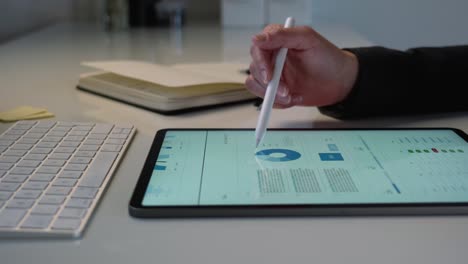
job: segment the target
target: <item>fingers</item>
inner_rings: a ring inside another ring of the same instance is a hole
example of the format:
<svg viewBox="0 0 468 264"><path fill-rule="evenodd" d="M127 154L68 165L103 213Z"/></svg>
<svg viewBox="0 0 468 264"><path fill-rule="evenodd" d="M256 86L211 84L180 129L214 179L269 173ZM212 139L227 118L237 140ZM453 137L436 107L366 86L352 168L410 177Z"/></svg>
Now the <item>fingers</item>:
<svg viewBox="0 0 468 264"><path fill-rule="evenodd" d="M246 80L245 83L246 86L249 91L255 95L262 98L265 96L266 89L266 85L262 84L255 79L252 75L249 75Z"/></svg>
<svg viewBox="0 0 468 264"><path fill-rule="evenodd" d="M304 50L309 49L317 45L321 38L319 34L311 28L306 26L301 26L290 28L284 28L280 25L273 24L268 26L264 29L262 33L255 35L252 39L253 44L261 49L271 50L275 50L281 48L286 48L300 50Z"/></svg>
<svg viewBox="0 0 468 264"><path fill-rule="evenodd" d="M266 69L258 63L251 62L250 67L249 66L250 73L258 82L263 84L265 85L267 84L269 80L268 78Z"/></svg>
<svg viewBox="0 0 468 264"><path fill-rule="evenodd" d="M252 45L250 51L250 53L252 58L251 71L254 66L256 73L254 77L261 82L266 84L270 80L273 71L272 66L273 68L272 57L273 51L260 49L257 45Z"/></svg>
<svg viewBox="0 0 468 264"><path fill-rule="evenodd" d="M283 83L280 83L278 90L275 97L275 105L281 106L285 106L289 107L294 105L297 101L294 97L290 95L289 90ZM251 75L246 79L245 84L249 91L253 93L255 95L262 98L265 96L266 90L266 85L261 82L260 82L253 76Z"/></svg>

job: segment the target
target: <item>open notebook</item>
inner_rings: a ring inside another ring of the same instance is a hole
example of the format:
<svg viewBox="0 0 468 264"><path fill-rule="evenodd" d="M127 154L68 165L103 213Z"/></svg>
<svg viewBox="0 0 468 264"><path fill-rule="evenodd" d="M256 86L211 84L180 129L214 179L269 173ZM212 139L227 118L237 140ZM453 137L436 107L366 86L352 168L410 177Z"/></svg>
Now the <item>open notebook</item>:
<svg viewBox="0 0 468 264"><path fill-rule="evenodd" d="M204 108L217 105L253 100L255 96L248 92L244 84L246 76L243 72L247 66L243 64L219 63L189 64L181 64L166 66L136 61L103 61L101 62L85 62L81 64L97 69L98 71L80 76L77 88L91 92L161 113L168 114L178 113L197 108Z"/></svg>

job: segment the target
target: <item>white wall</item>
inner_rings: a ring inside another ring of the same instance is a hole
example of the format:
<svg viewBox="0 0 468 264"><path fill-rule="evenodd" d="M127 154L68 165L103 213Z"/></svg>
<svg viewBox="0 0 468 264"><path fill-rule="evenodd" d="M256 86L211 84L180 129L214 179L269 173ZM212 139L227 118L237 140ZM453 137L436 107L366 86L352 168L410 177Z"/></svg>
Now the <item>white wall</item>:
<svg viewBox="0 0 468 264"><path fill-rule="evenodd" d="M420 46L432 46L462 44L468 44L468 0L463 0L312 0L312 22L323 21L329 21L348 25L376 44L399 49Z"/></svg>
<svg viewBox="0 0 468 264"><path fill-rule="evenodd" d="M19 35L23 33L31 31L60 20L68 18L70 15L70 0L1 0L0 5L0 42L1 42Z"/></svg>
<svg viewBox="0 0 468 264"><path fill-rule="evenodd" d="M103 8L105 0L0 0L0 43L19 36L28 32L33 31L50 24L58 21L71 20L93 22L97 22L102 19ZM219 14L220 4L218 0L188 0L187 10L187 16L189 21L197 20L212 21L219 21Z"/></svg>
<svg viewBox="0 0 468 264"><path fill-rule="evenodd" d="M323 21L347 25L360 33L374 43L378 45L401 49L418 46L432 46L462 44L468 44L468 0L311 0L312 4L312 24ZM73 19L92 21L97 19L102 11L97 10L104 0L0 0L0 42L24 32L30 31L58 20ZM188 0L188 20L204 20L219 21L220 0Z"/></svg>

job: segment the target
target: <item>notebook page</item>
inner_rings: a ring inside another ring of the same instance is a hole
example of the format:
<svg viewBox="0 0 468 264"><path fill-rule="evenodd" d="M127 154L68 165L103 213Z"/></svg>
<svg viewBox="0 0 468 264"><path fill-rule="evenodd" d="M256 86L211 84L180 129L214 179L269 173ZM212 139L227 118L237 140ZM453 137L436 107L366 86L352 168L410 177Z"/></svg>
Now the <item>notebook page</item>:
<svg viewBox="0 0 468 264"><path fill-rule="evenodd" d="M204 84L213 84L226 82L225 80L212 75L206 75L191 71L184 70L183 68L178 68L170 66L164 66L145 62L133 61L98 61L94 62L83 62L82 65L91 67L120 75L145 81L169 87L180 87Z"/></svg>

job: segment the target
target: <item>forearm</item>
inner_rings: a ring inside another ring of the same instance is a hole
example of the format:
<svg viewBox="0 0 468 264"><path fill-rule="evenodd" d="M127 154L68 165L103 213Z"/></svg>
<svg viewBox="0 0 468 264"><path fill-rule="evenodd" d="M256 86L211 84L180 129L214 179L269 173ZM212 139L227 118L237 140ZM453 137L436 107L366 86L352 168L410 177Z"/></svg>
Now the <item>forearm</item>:
<svg viewBox="0 0 468 264"><path fill-rule="evenodd" d="M468 87L465 75L468 70L468 46L459 46L455 47L433 48L421 48L409 50L405 52L378 47L347 49L358 57L359 65L358 75L354 87L346 99L337 104L318 108L322 113L340 118L354 118L366 116L389 115L468 110L467 100L462 96Z"/></svg>

